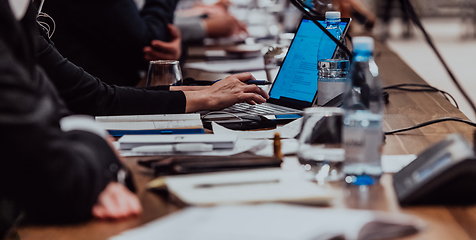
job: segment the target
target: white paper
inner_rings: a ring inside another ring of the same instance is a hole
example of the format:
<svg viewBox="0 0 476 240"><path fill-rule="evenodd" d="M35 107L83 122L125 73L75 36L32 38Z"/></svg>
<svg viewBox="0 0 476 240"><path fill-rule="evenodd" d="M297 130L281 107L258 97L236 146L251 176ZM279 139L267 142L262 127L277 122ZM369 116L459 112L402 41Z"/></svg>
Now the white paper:
<svg viewBox="0 0 476 240"><path fill-rule="evenodd" d="M283 155L287 155L296 154L299 147L299 143L297 139L281 139L281 152ZM274 147L273 140L263 140L265 144L264 143L264 147L251 149L250 152L251 152L257 155L264 156L273 156L274 154ZM246 140L250 141L250 138Z"/></svg>
<svg viewBox="0 0 476 240"><path fill-rule="evenodd" d="M258 155L268 156L269 150L269 144L273 143L265 140L243 139L238 139L235 143L234 149L224 150L216 150L209 152L196 152L180 153L184 155L209 156L229 156L248 151L255 153ZM168 155L171 153L142 153L134 152L127 150L121 150L120 152L121 156L128 157L137 156L160 155ZM260 150L264 149L264 151Z"/></svg>
<svg viewBox="0 0 476 240"><path fill-rule="evenodd" d="M210 72L243 72L253 70L259 70L264 69L264 57L258 57L256 58L246 59L228 60L212 61L202 62L186 63L185 68L195 69L202 70Z"/></svg>
<svg viewBox="0 0 476 240"><path fill-rule="evenodd" d="M226 172L194 174L165 177L165 181L170 192L187 204L204 206L205 205L240 203L275 202L289 202L313 204L322 204L327 203L334 198L335 194L334 190L320 186L301 177L298 172L294 172L284 171L279 168L268 168L270 169L247 170Z"/></svg>
<svg viewBox="0 0 476 240"><path fill-rule="evenodd" d="M381 159L381 161L382 171L388 173L395 173L399 171L410 163L414 160L415 160L417 156L413 154L408 154L410 155L383 155Z"/></svg>
<svg viewBox="0 0 476 240"><path fill-rule="evenodd" d="M96 121L99 122L128 122L151 121L165 121L188 120L200 120L200 114L154 114L152 115L131 115L109 116L101 116L95 117Z"/></svg>
<svg viewBox="0 0 476 240"><path fill-rule="evenodd" d="M165 129L188 129L203 128L202 122L200 118L200 114L173 114L163 115L157 114L159 115L138 115L116 116L96 117L96 121L99 125L108 130L142 130Z"/></svg>
<svg viewBox="0 0 476 240"><path fill-rule="evenodd" d="M124 232L110 239L115 240L127 240L131 239L152 240L160 239L169 240L186 240L195 239L200 240L204 239L209 240L293 240L330 239L337 236L341 236L346 239L354 240L358 239L358 233L366 223L373 222L387 223L394 231L385 232L386 228L380 227L371 230L382 236L398 236L398 232L408 231L414 229L418 231L423 225L420 219L407 215L399 214L388 214L380 212L360 210L334 209L327 209L281 204L260 204L256 205L236 205L207 208L199 207L190 207L149 223L141 227Z"/></svg>
<svg viewBox="0 0 476 240"><path fill-rule="evenodd" d="M303 118L299 118L281 127L272 130L250 131L242 131L232 130L224 127L212 121L212 127L214 135L226 135L230 134L238 136L238 138L257 139L267 139L274 138L275 132L279 132L281 138L293 138L298 135L301 129L302 119Z"/></svg>

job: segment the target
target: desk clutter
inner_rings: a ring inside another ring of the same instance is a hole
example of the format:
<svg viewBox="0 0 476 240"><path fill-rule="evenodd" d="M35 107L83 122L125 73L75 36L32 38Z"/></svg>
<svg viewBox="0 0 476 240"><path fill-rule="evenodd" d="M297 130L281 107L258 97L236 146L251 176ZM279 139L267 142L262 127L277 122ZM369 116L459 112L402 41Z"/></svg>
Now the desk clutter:
<svg viewBox="0 0 476 240"><path fill-rule="evenodd" d="M164 239L183 240L187 239L232 240L291 240L330 239L353 239L357 240L372 239L386 239L406 236L417 232L423 228L424 224L418 219L408 215L387 213L374 211L339 209L324 209L301 206L270 203L266 204L246 205L225 205L211 208L203 207L190 207L132 230L129 230L111 238L111 240L129 240L136 239L147 240Z"/></svg>

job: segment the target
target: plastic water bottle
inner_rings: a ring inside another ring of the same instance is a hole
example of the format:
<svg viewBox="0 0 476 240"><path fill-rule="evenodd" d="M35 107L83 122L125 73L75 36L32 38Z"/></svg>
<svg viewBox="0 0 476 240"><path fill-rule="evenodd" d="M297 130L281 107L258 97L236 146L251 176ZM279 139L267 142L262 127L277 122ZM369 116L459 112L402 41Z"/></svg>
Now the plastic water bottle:
<svg viewBox="0 0 476 240"><path fill-rule="evenodd" d="M340 39L342 35L342 30L340 26L341 19L341 13L337 11L328 11L325 15L326 28L336 39L340 40ZM318 60L319 60L323 57L320 56L328 56L328 54L324 54L328 51L333 51L333 49L329 49L328 45L326 44L322 44L323 41L332 41L327 35L323 33L319 41L319 45L317 57L318 55ZM333 58L337 59L339 58L343 58L346 56L341 56L340 51L341 53L340 48L339 49L338 47L336 56Z"/></svg>
<svg viewBox="0 0 476 240"><path fill-rule="evenodd" d="M347 76L347 82L343 97L343 106L345 110L343 124L343 143L345 150L345 158L343 170L347 177L345 178L346 182L361 185L370 185L377 181L382 173L381 166L381 147L383 140L382 122L383 116L382 86L378 74L378 69L372 57L374 42L372 38L368 37L353 37L354 58Z"/></svg>

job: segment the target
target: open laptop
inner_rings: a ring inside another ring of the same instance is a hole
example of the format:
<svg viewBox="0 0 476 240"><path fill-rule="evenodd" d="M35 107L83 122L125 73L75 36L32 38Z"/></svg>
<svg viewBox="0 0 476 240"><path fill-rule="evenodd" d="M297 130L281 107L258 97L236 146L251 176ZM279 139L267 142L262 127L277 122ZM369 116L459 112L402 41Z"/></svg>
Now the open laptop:
<svg viewBox="0 0 476 240"><path fill-rule="evenodd" d="M245 103L236 104L219 112L223 112L232 113L239 116L248 115L275 115L301 113L304 108L311 107L316 99L317 95L317 79L318 75L317 64L318 59L330 59L336 54L337 44L330 39L324 32L309 19L303 18L298 27L294 38L291 43L287 54L268 94L270 97L265 104L252 105ZM341 24L343 31L343 36L347 32L351 19L342 17ZM318 50L319 44L325 44L325 51L320 51L318 57ZM324 17L317 20L324 26L326 26ZM322 35L322 42L320 40Z"/></svg>

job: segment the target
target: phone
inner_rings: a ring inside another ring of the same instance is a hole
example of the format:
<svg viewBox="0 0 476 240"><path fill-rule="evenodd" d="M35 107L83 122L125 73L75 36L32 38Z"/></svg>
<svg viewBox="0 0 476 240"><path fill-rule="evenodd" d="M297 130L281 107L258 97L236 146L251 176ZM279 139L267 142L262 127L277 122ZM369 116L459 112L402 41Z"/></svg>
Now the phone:
<svg viewBox="0 0 476 240"><path fill-rule="evenodd" d="M476 203L476 159L472 145L468 142L459 134L450 134L443 140L432 146L423 152L411 163L393 175L393 183L396 194L401 205L468 205Z"/></svg>

